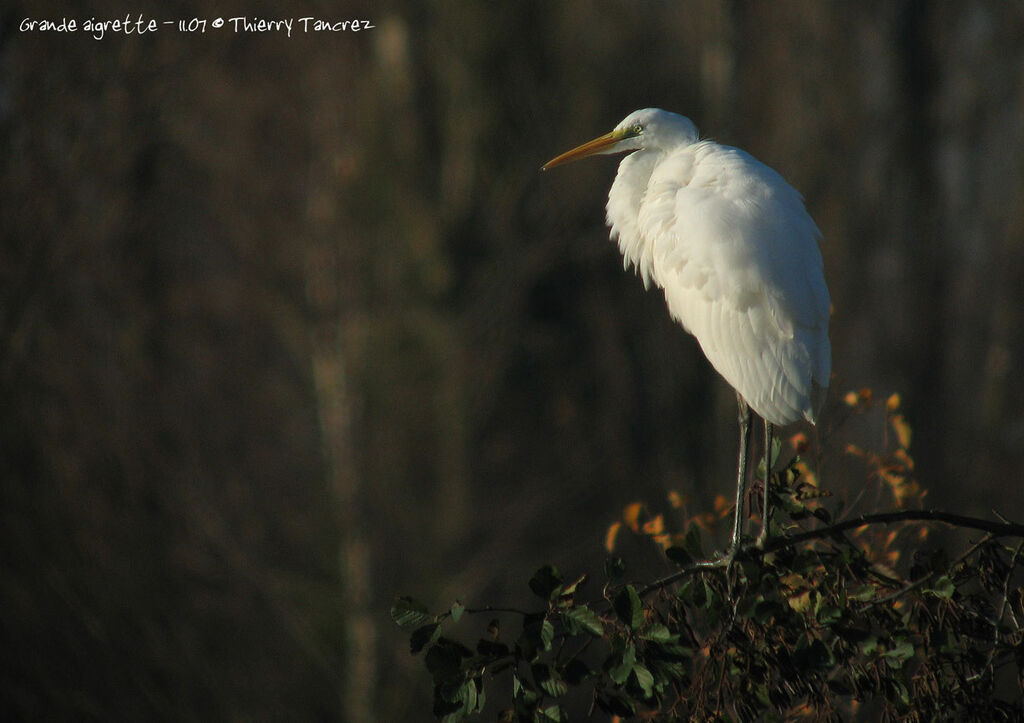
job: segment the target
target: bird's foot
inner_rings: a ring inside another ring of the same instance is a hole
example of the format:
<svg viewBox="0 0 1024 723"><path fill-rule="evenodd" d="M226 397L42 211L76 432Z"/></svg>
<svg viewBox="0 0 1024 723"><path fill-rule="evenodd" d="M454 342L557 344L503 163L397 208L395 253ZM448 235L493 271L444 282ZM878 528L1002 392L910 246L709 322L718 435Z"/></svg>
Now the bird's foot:
<svg viewBox="0 0 1024 723"><path fill-rule="evenodd" d="M739 547L734 546L730 546L726 552L715 552L711 558L693 563L693 567L706 569L717 568L730 568L740 553Z"/></svg>

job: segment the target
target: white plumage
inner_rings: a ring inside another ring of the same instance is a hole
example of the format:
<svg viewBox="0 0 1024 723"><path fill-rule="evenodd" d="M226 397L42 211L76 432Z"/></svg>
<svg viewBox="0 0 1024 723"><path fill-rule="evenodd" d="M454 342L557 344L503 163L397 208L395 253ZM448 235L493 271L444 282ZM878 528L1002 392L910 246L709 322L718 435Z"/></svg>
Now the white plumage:
<svg viewBox="0 0 1024 723"><path fill-rule="evenodd" d="M830 380L830 351L828 332L830 304L819 247L820 233L805 209L801 195L776 172L742 150L700 139L690 119L658 109L643 109L628 115L612 132L553 159L545 168L594 154L634 151L622 160L608 196L607 220L627 266L633 265L646 284L662 288L671 315L696 337L709 361L738 394L741 410L741 442L736 524L730 560L739 543L739 512L745 479L747 427L742 427L747 404L765 420L768 446L773 425L786 425L804 418L815 423Z"/></svg>

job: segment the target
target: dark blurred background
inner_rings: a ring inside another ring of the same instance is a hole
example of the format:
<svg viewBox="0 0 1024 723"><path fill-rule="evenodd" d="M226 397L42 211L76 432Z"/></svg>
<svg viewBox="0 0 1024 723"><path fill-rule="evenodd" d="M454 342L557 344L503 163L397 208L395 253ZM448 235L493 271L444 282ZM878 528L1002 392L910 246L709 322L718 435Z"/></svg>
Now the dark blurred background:
<svg viewBox="0 0 1024 723"><path fill-rule="evenodd" d="M529 2L237 3L211 10L192 4L97 2L15 3L0 11L0 551L0 714L4 719L429 720L430 680L387 615L394 594L410 593L441 609L457 597L470 605L517 603L534 568L551 561L570 574L600 568L604 531L630 500L662 505L669 489L689 496L692 513L731 491L736 434L733 394L669 318L661 298L626 272L603 224L603 204L617 161L600 158L542 175L543 161L610 128L634 108L657 106L691 115L706 136L750 150L800 188L825 236L822 249L833 302L834 389L823 424L822 481L838 495L855 498L834 424L849 388L900 394L914 433L911 449L930 504L973 514L1024 518L1024 390L1016 380L1024 350L1024 6L1007 0L820 2ZM110 19L130 13L163 20L247 16L370 20L375 27L358 33L180 33L169 27L141 36L21 32L22 19Z"/></svg>

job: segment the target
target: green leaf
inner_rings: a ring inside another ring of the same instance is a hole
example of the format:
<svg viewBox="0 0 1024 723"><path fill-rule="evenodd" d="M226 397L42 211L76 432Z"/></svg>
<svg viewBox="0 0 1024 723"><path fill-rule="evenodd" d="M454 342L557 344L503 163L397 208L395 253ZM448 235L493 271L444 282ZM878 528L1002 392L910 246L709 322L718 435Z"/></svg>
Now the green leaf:
<svg viewBox="0 0 1024 723"><path fill-rule="evenodd" d="M632 718L636 713L636 706L634 702L628 698L616 695L599 695L596 700L598 706L606 712L619 717Z"/></svg>
<svg viewBox="0 0 1024 723"><path fill-rule="evenodd" d="M868 639L870 635L870 631L859 628L844 626L836 626L834 629L837 635L843 640L850 643L861 643Z"/></svg>
<svg viewBox="0 0 1024 723"><path fill-rule="evenodd" d="M877 636L871 633L860 645L861 651L864 655L869 656L878 651L879 643Z"/></svg>
<svg viewBox="0 0 1024 723"><path fill-rule="evenodd" d="M645 699L650 699L653 695L654 676L648 669L638 664L633 667L631 674L630 682L636 684L642 692Z"/></svg>
<svg viewBox="0 0 1024 723"><path fill-rule="evenodd" d="M585 605L583 605L563 611L562 615L571 634L577 634L579 630L583 630L597 637L601 637L604 633L604 628L603 623L599 615Z"/></svg>
<svg viewBox="0 0 1024 723"><path fill-rule="evenodd" d="M473 679L473 683L476 687L476 709L468 711L471 713L476 712L481 714L485 706L486 698L483 677L478 676Z"/></svg>
<svg viewBox="0 0 1024 723"><path fill-rule="evenodd" d="M579 588L585 584L588 578L586 574L582 574L577 579L561 588L560 593L560 597L566 598L570 598L575 595Z"/></svg>
<svg viewBox="0 0 1024 723"><path fill-rule="evenodd" d="M511 652L507 644L496 641L483 638L478 641L476 648L477 653L483 656L491 658L499 658L507 655Z"/></svg>
<svg viewBox="0 0 1024 723"><path fill-rule="evenodd" d="M819 606L816 612L816 618L819 623L823 625L831 625L842 619L842 610L835 606L829 605L820 605L820 598L819 601Z"/></svg>
<svg viewBox="0 0 1024 723"><path fill-rule="evenodd" d="M529 582L530 589L539 597L546 601L550 600L553 595L562 583L562 577L555 566L549 564L539 568Z"/></svg>
<svg viewBox="0 0 1024 723"><path fill-rule="evenodd" d="M433 712L436 717L447 723L463 720L465 716L464 704L458 697L461 686L453 684L436 684L434 691Z"/></svg>
<svg viewBox="0 0 1024 723"><path fill-rule="evenodd" d="M472 652L456 641L445 638L441 638L427 650L425 657L425 663L437 686L457 680L461 684L462 673L461 668L463 660L472 656Z"/></svg>
<svg viewBox="0 0 1024 723"><path fill-rule="evenodd" d="M461 602L457 601L452 604L452 605L449 611L453 622L458 622L462 615L465 610L465 606Z"/></svg>
<svg viewBox="0 0 1024 723"><path fill-rule="evenodd" d="M675 642L677 639L665 625L660 623L652 623L644 628L638 635L642 639L658 643L664 643Z"/></svg>
<svg viewBox="0 0 1024 723"><path fill-rule="evenodd" d="M624 684L632 671L636 661L636 652L635 647L631 644L627 644L624 649L621 655L614 655L609 660L608 674L612 681L619 685Z"/></svg>
<svg viewBox="0 0 1024 723"><path fill-rule="evenodd" d="M656 660L651 663L663 677L678 681L682 681L687 679L687 667L681 662L665 660Z"/></svg>
<svg viewBox="0 0 1024 723"><path fill-rule="evenodd" d="M532 674L536 683L544 692L553 697L559 697L565 695L568 691L568 685L553 667L545 663L536 663L531 666Z"/></svg>
<svg viewBox="0 0 1024 723"><path fill-rule="evenodd" d="M643 608L638 593L632 585L628 585L615 596L613 602L613 606L618 617L625 625L631 629L636 629L643 621Z"/></svg>
<svg viewBox="0 0 1024 723"><path fill-rule="evenodd" d="M459 689L457 699L461 702L466 713L473 713L477 708L477 689L473 680L467 680Z"/></svg>
<svg viewBox="0 0 1024 723"><path fill-rule="evenodd" d="M794 665L802 669L824 669L834 664L834 657L831 650L821 639L815 638L808 643L806 638L801 637L794 649L793 656Z"/></svg>
<svg viewBox="0 0 1024 723"><path fill-rule="evenodd" d="M391 614L392 618L399 626L407 628L416 627L421 625L432 618L425 605L408 596L398 596L391 608Z"/></svg>
<svg viewBox="0 0 1024 723"><path fill-rule="evenodd" d="M620 556L612 555L605 560L605 576L609 582L615 582L621 579L624 575L626 571L626 565Z"/></svg>
<svg viewBox="0 0 1024 723"><path fill-rule="evenodd" d="M698 606L702 604L703 600L697 600L698 587L693 584L693 578L688 578L677 590L676 595L680 601L687 605L691 605ZM704 591L701 585L699 589L700 594Z"/></svg>
<svg viewBox="0 0 1024 723"><path fill-rule="evenodd" d="M766 624L774 617L781 615L783 612L783 608L781 604L774 600L759 600L754 607L753 614L753 618L758 624L762 625Z"/></svg>
<svg viewBox="0 0 1024 723"><path fill-rule="evenodd" d="M951 600L956 591L956 587L951 578L947 575L941 575L935 582L929 591L940 599Z"/></svg>
<svg viewBox="0 0 1024 723"><path fill-rule="evenodd" d="M546 707L548 708L539 709L536 713L535 720L543 722L546 721L551 721L557 723L562 723L568 720L565 716L564 712L558 704Z"/></svg>
<svg viewBox="0 0 1024 723"><path fill-rule="evenodd" d="M901 640L898 644L891 648L887 649L884 655L891 667L898 669L910 658L914 656L915 650L914 646L909 640Z"/></svg>
<svg viewBox="0 0 1024 723"><path fill-rule="evenodd" d="M416 629L412 634L410 638L410 649L412 654L417 654L426 646L436 641L440 637L441 627L439 623L432 623Z"/></svg>
<svg viewBox="0 0 1024 723"><path fill-rule="evenodd" d="M547 619L546 614L533 614L525 616L522 633L517 644L523 657L530 661L536 659L540 653L550 650L551 645L554 635L554 625Z"/></svg>
<svg viewBox="0 0 1024 723"><path fill-rule="evenodd" d="M874 597L876 592L874 586L866 584L852 590L848 594L848 598L862 602L866 602L872 600Z"/></svg>
<svg viewBox="0 0 1024 723"><path fill-rule="evenodd" d="M704 588L704 608L709 610L718 606L719 596L706 578L703 580Z"/></svg>
<svg viewBox="0 0 1024 723"><path fill-rule="evenodd" d="M690 554L693 559L704 559L705 557L702 547L700 529L697 524L691 523L687 531L684 541L684 548Z"/></svg>
<svg viewBox="0 0 1024 723"><path fill-rule="evenodd" d="M690 566L694 560L693 556L689 553L685 547L674 546L668 548L666 551L666 556L674 563L682 567Z"/></svg>
<svg viewBox="0 0 1024 723"><path fill-rule="evenodd" d="M778 458L782 448L782 441L777 434L772 440L770 460L770 464L773 469L778 460Z"/></svg>
<svg viewBox="0 0 1024 723"><path fill-rule="evenodd" d="M909 692L905 685L897 678L893 677L885 680L886 694L890 701L894 699L905 706L910 705L910 697Z"/></svg>

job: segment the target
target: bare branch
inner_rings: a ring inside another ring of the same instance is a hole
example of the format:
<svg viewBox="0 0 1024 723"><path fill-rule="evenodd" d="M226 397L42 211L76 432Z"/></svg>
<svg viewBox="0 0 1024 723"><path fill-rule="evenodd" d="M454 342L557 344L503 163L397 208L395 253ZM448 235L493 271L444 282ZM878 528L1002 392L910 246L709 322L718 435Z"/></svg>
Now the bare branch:
<svg viewBox="0 0 1024 723"><path fill-rule="evenodd" d="M935 510L903 510L891 512L868 514L813 530L789 536L770 539L762 550L752 545L743 549L739 556L758 556L799 545L811 541L835 537L845 531L869 525L914 521L921 522L940 522L951 526L982 531L993 537L1024 537L1024 525L1011 522L997 522ZM727 559L716 559L694 563L646 586L638 592L641 597L672 584L698 571L727 566Z"/></svg>

